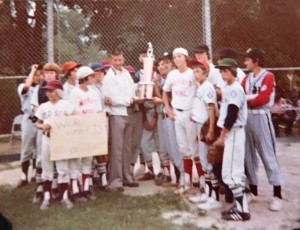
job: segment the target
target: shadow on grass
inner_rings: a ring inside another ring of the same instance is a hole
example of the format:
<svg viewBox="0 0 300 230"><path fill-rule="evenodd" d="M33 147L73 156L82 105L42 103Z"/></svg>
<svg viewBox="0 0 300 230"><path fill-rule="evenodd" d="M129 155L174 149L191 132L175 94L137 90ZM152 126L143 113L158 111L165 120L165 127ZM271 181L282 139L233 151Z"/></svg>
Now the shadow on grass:
<svg viewBox="0 0 300 230"><path fill-rule="evenodd" d="M175 226L166 220L162 219L161 215L164 211L181 210L187 210L180 197L176 196L170 192L163 193L145 197L134 197L128 196L118 193L114 193L96 192L97 199L94 201L90 201L80 204L76 203L73 209L68 210L57 201L53 202L49 210L43 211L39 210L39 205L35 205L31 203L34 189L34 185L30 185L24 188L12 190L6 187L0 187L0 211L13 223L14 229L20 229L33 230L37 229L50 230L57 230L61 229L66 230L70 229L74 230L101 229L131 229L129 230L139 229L194 229L189 226Z"/></svg>

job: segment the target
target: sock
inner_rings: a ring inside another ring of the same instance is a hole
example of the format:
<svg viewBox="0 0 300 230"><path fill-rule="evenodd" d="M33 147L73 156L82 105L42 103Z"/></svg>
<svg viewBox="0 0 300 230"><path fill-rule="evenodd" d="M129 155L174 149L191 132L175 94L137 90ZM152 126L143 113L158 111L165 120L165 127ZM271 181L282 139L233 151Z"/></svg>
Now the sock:
<svg viewBox="0 0 300 230"><path fill-rule="evenodd" d="M282 199L281 190L281 186L273 186L273 195L274 197L278 197L278 198Z"/></svg>
<svg viewBox="0 0 300 230"><path fill-rule="evenodd" d="M214 192L216 197L215 197L218 202L219 200L219 181L218 181L216 176L212 173L210 173L210 176L212 189Z"/></svg>
<svg viewBox="0 0 300 230"><path fill-rule="evenodd" d="M212 195L212 186L210 174L205 173L204 175L205 177L205 183L208 187L209 188L208 192L208 196L211 197Z"/></svg>
<svg viewBox="0 0 300 230"><path fill-rule="evenodd" d="M32 168L35 169L36 167L36 159L34 159L36 158L32 159Z"/></svg>
<svg viewBox="0 0 300 230"><path fill-rule="evenodd" d="M196 158L195 159L195 165L197 170L198 176L199 178L204 175L204 171L203 171L201 163L198 157Z"/></svg>
<svg viewBox="0 0 300 230"><path fill-rule="evenodd" d="M79 192L78 180L76 179L71 179L72 192L73 196L74 194L78 194Z"/></svg>
<svg viewBox="0 0 300 230"><path fill-rule="evenodd" d="M44 199L48 199L49 201L51 192L51 187L52 181L47 180L43 182L43 189L44 195Z"/></svg>
<svg viewBox="0 0 300 230"><path fill-rule="evenodd" d="M180 174L181 174L179 169L174 165L174 170L176 179L176 183L179 183L180 181Z"/></svg>
<svg viewBox="0 0 300 230"><path fill-rule="evenodd" d="M244 194L242 196L236 197L235 196L236 202L236 206L239 212L245 213L249 213L249 209L246 197Z"/></svg>
<svg viewBox="0 0 300 230"><path fill-rule="evenodd" d="M60 194L61 198L64 200L68 199L68 183L61 183L57 186L59 186Z"/></svg>
<svg viewBox="0 0 300 230"><path fill-rule="evenodd" d="M145 162L144 157L142 153L139 153L140 164L146 165L145 164Z"/></svg>
<svg viewBox="0 0 300 230"><path fill-rule="evenodd" d="M253 185L249 184L250 190L253 195L257 196L258 194L257 185Z"/></svg>
<svg viewBox="0 0 300 230"><path fill-rule="evenodd" d="M185 181L185 185L189 187L192 187L192 174L193 160L190 158L183 158L184 174Z"/></svg>
<svg viewBox="0 0 300 230"><path fill-rule="evenodd" d="M147 163L147 166L150 174L151 172L152 176L154 173L153 164L151 163Z"/></svg>
<svg viewBox="0 0 300 230"><path fill-rule="evenodd" d="M163 165L164 175L167 176L171 176L170 169L170 162L168 161L166 162L164 162Z"/></svg>
<svg viewBox="0 0 300 230"><path fill-rule="evenodd" d="M104 185L103 184L102 178L105 177L106 177L106 173L107 173L106 167L107 163L106 162L104 163L98 163L97 166L97 170L100 178L101 186L106 186Z"/></svg>
<svg viewBox="0 0 300 230"><path fill-rule="evenodd" d="M25 162L22 162L21 166L22 168L22 172L23 174L21 178L23 180L27 180L28 178L28 171L30 163L30 161L24 161Z"/></svg>
<svg viewBox="0 0 300 230"><path fill-rule="evenodd" d="M38 184L42 183L42 179L41 176L42 172L42 168L37 167L36 170L36 183Z"/></svg>
<svg viewBox="0 0 300 230"><path fill-rule="evenodd" d="M53 162L53 178L52 185L52 189L58 189L58 184L57 177L58 179L58 174L56 166L56 162Z"/></svg>
<svg viewBox="0 0 300 230"><path fill-rule="evenodd" d="M82 191L89 191L89 179L90 175L88 174L82 174Z"/></svg>

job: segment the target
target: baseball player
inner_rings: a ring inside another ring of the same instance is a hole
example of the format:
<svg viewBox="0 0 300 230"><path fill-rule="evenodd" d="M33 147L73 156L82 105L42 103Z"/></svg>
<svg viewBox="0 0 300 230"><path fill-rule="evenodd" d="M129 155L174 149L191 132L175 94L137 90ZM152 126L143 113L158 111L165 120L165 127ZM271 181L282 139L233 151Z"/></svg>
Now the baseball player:
<svg viewBox="0 0 300 230"><path fill-rule="evenodd" d="M107 178L107 171L108 155L103 155L99 156L95 156L94 159L92 166L92 177L94 178L98 176L99 176L98 184L100 190L107 191L107 185L108 187ZM104 100L102 90L102 82L104 78L105 74L105 66L100 63L92 63L90 66L91 68L94 72L94 77L89 79L92 81L88 88L95 90L96 94L97 92L97 97L100 99L101 107L104 108ZM98 175L96 174L95 176L94 171L95 171L94 167L96 167Z"/></svg>
<svg viewBox="0 0 300 230"><path fill-rule="evenodd" d="M244 78L242 85L248 98L248 117L246 129L246 164L247 174L249 181L249 185L251 192L251 198L254 198L258 195L257 190L258 178L257 180L258 160L256 153L257 151L264 165L268 178L270 184L273 185L273 198L269 208L273 211L279 211L282 207L282 197L281 192L282 176L276 156L274 127L271 120L270 109L274 101L275 92L274 88L275 86L274 75L263 68L265 63L265 53L262 49L256 48L248 50L245 54L245 59L244 63L246 67L251 73Z"/></svg>
<svg viewBox="0 0 300 230"><path fill-rule="evenodd" d="M73 61L66 61L62 66L62 71L66 80L67 81L63 84L64 90L64 99L67 100L68 100L71 92L76 86L77 82L76 81L76 73L81 64L77 63Z"/></svg>
<svg viewBox="0 0 300 230"><path fill-rule="evenodd" d="M46 85L49 81L57 79L58 81L59 77L60 69L58 65L55 63L46 63L43 67L43 72L44 80L40 85L36 87L33 93L30 104L31 104L32 110L34 112L36 111L40 104L44 103L48 101L48 96L47 98L46 92L42 87ZM36 149L37 153L36 164L36 179L37 185L36 192L33 198L33 203L37 203L41 201L43 196L42 176L41 155L41 147L42 139L43 133L42 135L42 130L38 130L37 132ZM52 182L52 197L54 198L58 196L59 196L57 181L57 172L54 172L54 178Z"/></svg>
<svg viewBox="0 0 300 230"><path fill-rule="evenodd" d="M35 123L36 119L34 118L34 114L31 109L30 101L35 88L40 83L42 76L42 66L35 64L31 66L31 72L24 82L19 85L17 90L20 98L22 107L21 108L24 114L21 125L22 138L21 147L21 160L22 174L21 179L16 188L20 188L28 184L28 171L30 164L30 160L33 160L33 168L31 176L35 180L35 167L36 149L36 145L37 129L34 123Z"/></svg>
<svg viewBox="0 0 300 230"><path fill-rule="evenodd" d="M200 186L200 195L190 197L189 200L194 203L200 202L204 204L198 204L198 208L204 210L209 210L222 207L219 201L219 185L218 180L216 176L213 172L213 168L211 164L207 162L208 143L212 143L215 138L215 133L214 133L216 121L216 114L218 110L216 92L212 84L207 80L207 76L209 72L209 66L208 62L203 61L201 62L194 60L189 61L189 65L193 70L195 79L199 84L193 106L192 119L196 122L198 137L198 145L199 157L202 167L204 171L205 181L209 189L208 194L205 193L205 188ZM209 123L209 128L207 136L205 138L206 142L202 141L199 136L203 125L207 120Z"/></svg>
<svg viewBox="0 0 300 230"><path fill-rule="evenodd" d="M223 78L226 83L222 90L222 100L219 117L217 124L222 130L220 136L215 143L216 145L220 144L224 144L224 150L222 170L222 178L225 184L227 184L232 191L236 201L236 205L226 211L222 211L222 219L229 221L245 221L250 219L250 215L246 196L244 193L244 182L245 176L244 169L245 147L245 127L247 120L247 104L245 94L242 87L238 81L236 81L238 63L233 59L226 58L215 68L219 68Z"/></svg>
<svg viewBox="0 0 300 230"><path fill-rule="evenodd" d="M75 110L73 106L66 100L62 100L63 94L63 86L61 82L57 80L47 82L46 86L43 87L49 100L49 101L41 104L36 111L35 115L38 119L37 123L37 127L42 130L43 134L42 138L41 157L41 162L43 170L42 174L43 186L44 198L42 203L40 207L41 210L46 210L50 207L51 191L51 186L53 178L53 168L54 164L50 159L50 132L51 126L49 123L49 118L59 116L71 115L75 114ZM73 207L73 203L69 200L68 195L69 169L68 160L56 160L56 166L58 174L58 183L60 192L61 202L65 207L69 209Z"/></svg>
<svg viewBox="0 0 300 230"><path fill-rule="evenodd" d="M190 119L192 111L193 102L196 92L196 83L193 75L193 71L187 66L188 52L185 48L176 48L173 52L173 59L177 69L171 71L168 75L165 83L163 87L163 99L166 111L169 118L175 120L175 126L176 138L183 161L184 175L184 185L175 193L183 193L189 190L192 185L192 177L193 157L198 156L198 147L195 138L197 130L195 124ZM204 174L199 161L196 165L199 177ZM168 92L172 92L172 98L171 102L172 108L170 105Z"/></svg>
<svg viewBox="0 0 300 230"><path fill-rule="evenodd" d="M124 192L123 186L136 187L140 185L134 181L131 165L134 153L132 153L132 129L129 123L129 118L128 113L133 109L129 106L134 102L140 100L135 98L135 93L136 89L133 81L127 70L123 68L124 60L123 51L116 49L110 54L112 66L108 71L103 80L103 87L104 101L107 107L106 108L109 114L110 129L111 137L111 152L109 168L109 189L112 191Z"/></svg>
<svg viewBox="0 0 300 230"><path fill-rule="evenodd" d="M89 86L91 83L91 78L94 78L95 73L89 66L83 66L78 69L76 75L79 85L80 86L73 89L70 95L70 100L71 104L75 106L76 110L81 114L85 114L102 112L103 110L101 105L101 101L97 94L95 90L90 89ZM93 157L84 157L80 159L74 159L70 160L70 165L71 181L73 197L79 201L83 201L82 196L86 199L94 200L96 198L92 193L90 189L90 176L92 169L92 165ZM81 172L82 178L82 194L79 193L80 191L78 187L78 179Z"/></svg>

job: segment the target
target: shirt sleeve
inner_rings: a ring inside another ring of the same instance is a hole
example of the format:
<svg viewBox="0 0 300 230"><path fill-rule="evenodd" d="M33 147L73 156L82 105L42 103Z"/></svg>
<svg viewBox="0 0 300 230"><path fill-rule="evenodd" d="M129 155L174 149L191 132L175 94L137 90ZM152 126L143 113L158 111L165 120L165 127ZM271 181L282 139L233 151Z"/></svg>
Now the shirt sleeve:
<svg viewBox="0 0 300 230"><path fill-rule="evenodd" d="M40 86L37 86L37 88L36 86L32 95L31 102L30 104L33 106L39 107L37 106L39 106L38 99L38 91Z"/></svg>
<svg viewBox="0 0 300 230"><path fill-rule="evenodd" d="M171 92L172 86L172 77L171 73L169 73L166 79L165 83L163 87L163 90L167 92Z"/></svg>
<svg viewBox="0 0 300 230"><path fill-rule="evenodd" d="M228 105L233 104L231 105L236 105L239 109L242 105L244 100L243 101L243 96L241 91L236 88L234 88L230 93L228 99Z"/></svg>
<svg viewBox="0 0 300 230"><path fill-rule="evenodd" d="M216 92L213 87L208 88L206 91L205 89L204 97L204 99L203 97L205 103L207 104L211 104L211 103L215 104L216 102Z"/></svg>
<svg viewBox="0 0 300 230"><path fill-rule="evenodd" d="M262 82L262 86L258 93L257 97L249 102L249 105L252 107L256 107L261 106L267 103L270 99L271 93L273 92L275 85L274 75L273 74L269 72L264 78Z"/></svg>

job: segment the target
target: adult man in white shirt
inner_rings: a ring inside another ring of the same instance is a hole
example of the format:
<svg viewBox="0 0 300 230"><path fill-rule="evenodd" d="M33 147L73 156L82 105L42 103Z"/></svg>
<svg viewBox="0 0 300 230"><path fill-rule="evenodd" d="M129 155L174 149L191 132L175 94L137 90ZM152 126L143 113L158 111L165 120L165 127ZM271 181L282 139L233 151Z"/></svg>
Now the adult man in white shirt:
<svg viewBox="0 0 300 230"><path fill-rule="evenodd" d="M130 105L134 102L135 92L135 85L128 71L122 67L124 63L124 59L123 52L119 50L114 50L111 54L111 63L112 65L105 76L103 82L103 88L104 102L107 106L107 110L109 114L111 138L111 152L109 170L109 190L122 192L124 191L123 186L136 187L139 185L133 181L133 173L130 166L132 157L132 141L131 128L129 125L129 119L128 114L131 110Z"/></svg>

